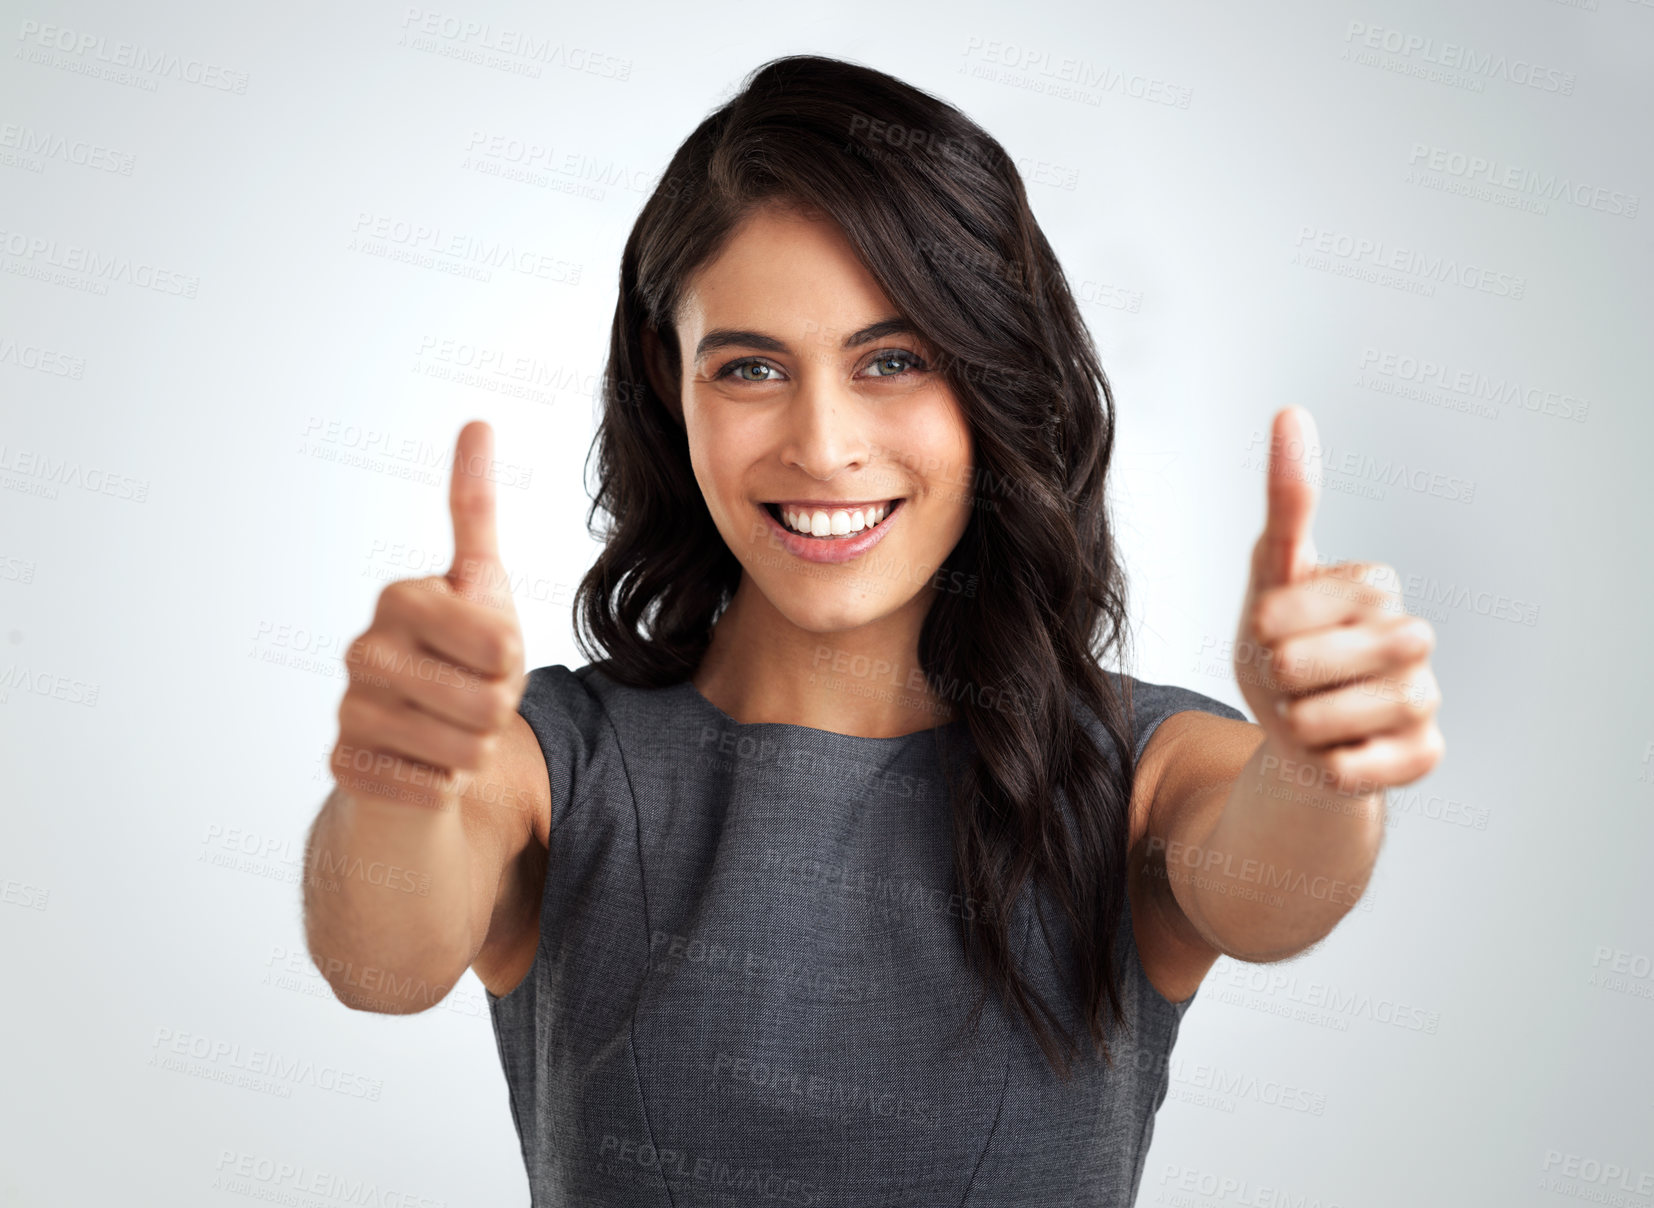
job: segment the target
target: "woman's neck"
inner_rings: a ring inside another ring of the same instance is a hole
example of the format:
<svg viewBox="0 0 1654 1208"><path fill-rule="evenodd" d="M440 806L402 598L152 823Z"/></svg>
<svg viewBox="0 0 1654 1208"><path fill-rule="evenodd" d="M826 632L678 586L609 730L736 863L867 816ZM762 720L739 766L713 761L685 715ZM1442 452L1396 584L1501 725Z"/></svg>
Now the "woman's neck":
<svg viewBox="0 0 1654 1208"><path fill-rule="evenodd" d="M709 649L691 678L696 688L710 702L740 723L786 723L868 738L896 737L941 726L955 716L952 706L927 684L917 656L919 632L931 601L928 593L921 592L907 609L853 630L823 633L805 630L792 623L744 576L733 600L716 622Z"/></svg>

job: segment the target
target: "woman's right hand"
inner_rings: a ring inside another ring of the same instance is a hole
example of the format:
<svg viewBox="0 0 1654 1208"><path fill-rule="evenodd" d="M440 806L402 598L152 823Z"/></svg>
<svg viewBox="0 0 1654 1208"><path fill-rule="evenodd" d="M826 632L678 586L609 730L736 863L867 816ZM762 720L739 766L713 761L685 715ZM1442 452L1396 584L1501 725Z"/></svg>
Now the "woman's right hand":
<svg viewBox="0 0 1654 1208"><path fill-rule="evenodd" d="M345 652L350 683L339 706L339 736L329 764L337 785L356 800L388 800L441 809L457 804L473 774L492 756L518 707L525 685L523 640L506 572L499 560L495 524L495 490L488 471L492 458L492 430L486 422L472 421L459 433L449 493L455 556L446 575L395 581L381 591L373 621Z"/></svg>

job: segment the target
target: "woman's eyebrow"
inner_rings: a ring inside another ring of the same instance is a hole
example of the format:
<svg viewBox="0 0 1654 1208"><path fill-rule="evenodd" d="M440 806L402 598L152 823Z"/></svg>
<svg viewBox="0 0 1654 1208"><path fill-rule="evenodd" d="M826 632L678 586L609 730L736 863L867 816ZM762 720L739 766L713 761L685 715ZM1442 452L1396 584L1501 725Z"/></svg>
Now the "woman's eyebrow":
<svg viewBox="0 0 1654 1208"><path fill-rule="evenodd" d="M720 328L708 332L696 345L695 360L697 364L711 353L723 348L736 346L756 348L785 354L791 350L785 342L776 338L753 330ZM917 329L907 319L898 316L883 319L849 334L842 343L842 348L849 349L895 334L918 335Z"/></svg>

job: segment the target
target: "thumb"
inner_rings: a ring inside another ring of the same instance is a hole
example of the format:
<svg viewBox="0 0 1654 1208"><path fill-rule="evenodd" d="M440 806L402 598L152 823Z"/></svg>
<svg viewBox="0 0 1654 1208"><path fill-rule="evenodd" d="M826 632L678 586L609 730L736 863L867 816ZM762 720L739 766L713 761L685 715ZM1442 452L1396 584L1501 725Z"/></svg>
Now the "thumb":
<svg viewBox="0 0 1654 1208"><path fill-rule="evenodd" d="M1264 531L1256 549L1253 571L1254 585L1260 589L1287 584L1307 575L1314 567L1317 556L1310 531L1319 496L1320 456L1317 428L1308 410L1294 405L1277 412L1273 420L1267 480L1267 513Z"/></svg>
<svg viewBox="0 0 1654 1208"><path fill-rule="evenodd" d="M484 421L472 421L463 427L457 439L450 486L450 508L454 537L454 559L446 577L460 595L482 600L497 593L500 576L496 526L495 486L487 472L493 460L493 437L491 427Z"/></svg>

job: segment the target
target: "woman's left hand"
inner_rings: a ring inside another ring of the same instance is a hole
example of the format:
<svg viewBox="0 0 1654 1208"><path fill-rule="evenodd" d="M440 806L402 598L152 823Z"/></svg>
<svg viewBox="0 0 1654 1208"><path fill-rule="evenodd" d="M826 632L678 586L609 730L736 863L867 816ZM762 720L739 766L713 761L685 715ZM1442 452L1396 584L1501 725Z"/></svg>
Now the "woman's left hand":
<svg viewBox="0 0 1654 1208"><path fill-rule="evenodd" d="M1268 519L1253 552L1250 580L1236 637L1234 665L1242 693L1283 760L1281 774L1306 789L1314 785L1341 793L1365 795L1421 778L1439 763L1445 744L1435 719L1442 698L1428 659L1436 641L1431 623L1406 612L1398 573L1387 564L1357 561L1318 566L1310 530L1319 491L1320 456L1313 419L1303 407L1289 407L1275 413L1267 477ZM1288 772L1287 759L1300 765Z"/></svg>

